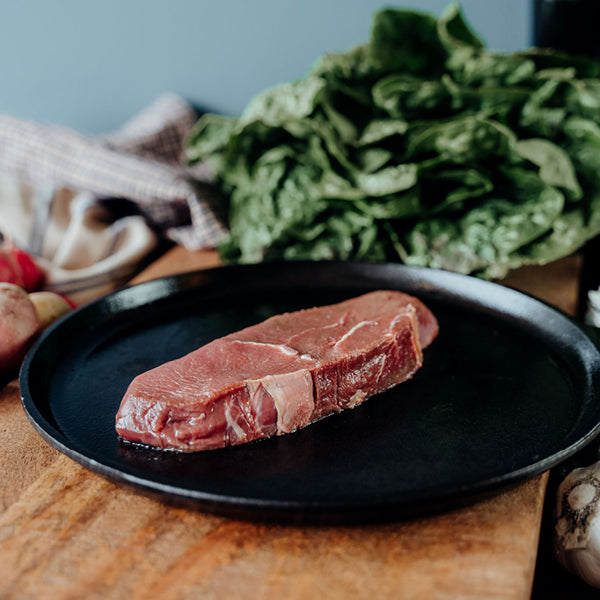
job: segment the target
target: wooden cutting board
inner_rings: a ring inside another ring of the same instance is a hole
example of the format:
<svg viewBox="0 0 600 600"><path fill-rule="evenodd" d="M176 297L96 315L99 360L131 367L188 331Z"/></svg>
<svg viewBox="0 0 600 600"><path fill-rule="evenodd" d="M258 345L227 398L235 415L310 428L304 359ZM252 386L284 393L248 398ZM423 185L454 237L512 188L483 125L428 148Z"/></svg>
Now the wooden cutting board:
<svg viewBox="0 0 600 600"><path fill-rule="evenodd" d="M365 527L291 527L237 521L170 506L116 485L87 470L47 445L30 426L20 403L17 382L12 382L0 392L0 598L37 599L54 598L267 599L438 599L525 599L530 597L547 474L468 507L432 517ZM504 283L509 284L573 313L576 307L580 261L575 255L546 267L522 269ZM177 247L152 265L134 281L138 282L173 273L217 265L214 252L189 252Z"/></svg>

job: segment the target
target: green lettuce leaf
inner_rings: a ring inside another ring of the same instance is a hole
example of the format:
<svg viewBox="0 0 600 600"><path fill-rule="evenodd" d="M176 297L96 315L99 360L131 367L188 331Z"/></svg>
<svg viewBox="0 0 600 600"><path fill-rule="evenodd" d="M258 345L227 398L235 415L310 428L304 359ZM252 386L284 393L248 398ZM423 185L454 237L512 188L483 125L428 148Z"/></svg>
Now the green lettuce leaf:
<svg viewBox="0 0 600 600"><path fill-rule="evenodd" d="M416 11L387 8L374 14L369 41L347 51L322 56L304 78L263 91L238 118L203 115L185 142L188 162L208 161L227 203L229 236L219 249L225 261L247 263L268 260L394 260L488 277L499 277L524 264L542 264L572 252L600 231L600 70L598 61L537 48L509 54L489 51L468 24L457 4L451 4L440 17Z"/></svg>

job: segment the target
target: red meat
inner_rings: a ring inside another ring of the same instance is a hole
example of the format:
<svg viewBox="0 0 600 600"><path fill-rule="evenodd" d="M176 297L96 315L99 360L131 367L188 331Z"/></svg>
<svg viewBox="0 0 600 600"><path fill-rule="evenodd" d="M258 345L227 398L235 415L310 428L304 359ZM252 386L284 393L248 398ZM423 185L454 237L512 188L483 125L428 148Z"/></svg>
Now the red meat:
<svg viewBox="0 0 600 600"><path fill-rule="evenodd" d="M438 331L437 321L431 312L416 298L394 291L376 291L338 304L283 314L214 341L185 356L137 376L130 385L123 399L116 418L116 431L126 440L162 448L188 452L234 445L274 435L289 433L329 414L356 406L369 397L410 378L422 364L422 349L431 343Z"/></svg>

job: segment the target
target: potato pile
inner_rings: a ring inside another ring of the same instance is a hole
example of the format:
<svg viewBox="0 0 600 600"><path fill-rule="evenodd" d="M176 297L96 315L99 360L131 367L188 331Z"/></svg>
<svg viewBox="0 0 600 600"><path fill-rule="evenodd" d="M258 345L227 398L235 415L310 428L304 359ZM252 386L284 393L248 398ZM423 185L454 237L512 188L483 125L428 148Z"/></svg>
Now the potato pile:
<svg viewBox="0 0 600 600"><path fill-rule="evenodd" d="M27 351L39 333L60 317L70 311L73 307L68 300L57 294L49 291L39 291L44 281L44 272L32 257L13 243L11 239L0 234L0 381L5 381L15 376Z"/></svg>
<svg viewBox="0 0 600 600"><path fill-rule="evenodd" d="M44 291L29 293L18 285L6 282L0 282L0 377L5 378L15 375L27 351L40 332L72 309L71 305L61 296L52 292Z"/></svg>

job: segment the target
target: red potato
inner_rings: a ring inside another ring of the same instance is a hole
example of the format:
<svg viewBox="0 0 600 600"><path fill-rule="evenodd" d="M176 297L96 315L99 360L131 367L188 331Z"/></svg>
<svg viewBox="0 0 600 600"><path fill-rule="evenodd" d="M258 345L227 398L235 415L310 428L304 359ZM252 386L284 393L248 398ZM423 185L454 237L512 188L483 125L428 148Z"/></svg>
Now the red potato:
<svg viewBox="0 0 600 600"><path fill-rule="evenodd" d="M0 375L10 375L16 373L29 347L40 327L40 321L34 305L26 291L19 286L9 283L1 282L0 287Z"/></svg>
<svg viewBox="0 0 600 600"><path fill-rule="evenodd" d="M71 310L71 305L60 295L47 291L28 294L23 288L10 283L2 282L0 286L0 376L4 378L15 375L26 353L37 334L59 318Z"/></svg>

